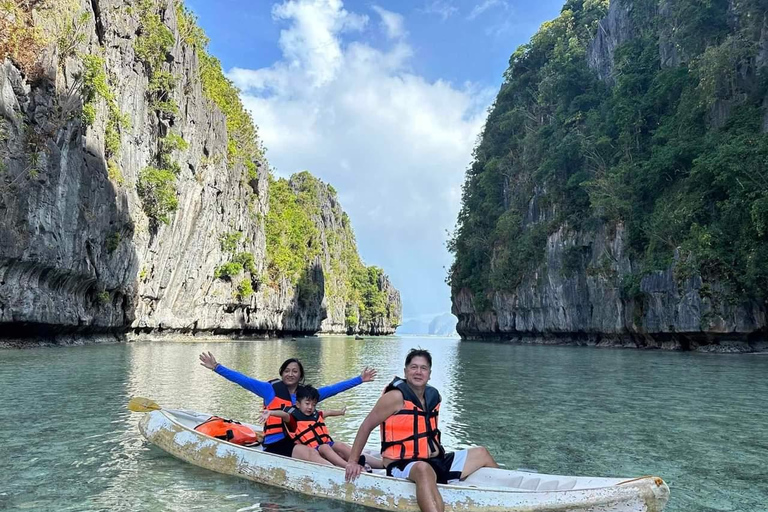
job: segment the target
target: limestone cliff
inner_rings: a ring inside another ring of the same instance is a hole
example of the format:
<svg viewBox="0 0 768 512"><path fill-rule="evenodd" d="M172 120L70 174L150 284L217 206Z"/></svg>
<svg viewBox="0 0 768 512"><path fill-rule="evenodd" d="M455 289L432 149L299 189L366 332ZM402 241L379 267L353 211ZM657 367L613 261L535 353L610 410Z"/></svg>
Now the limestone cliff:
<svg viewBox="0 0 768 512"><path fill-rule="evenodd" d="M274 241L269 248L274 255L268 259L280 268L275 269L274 274L291 275L290 268L301 269L301 261L316 260L323 277L321 286L307 286L301 273L296 275L301 297L309 296L320 302L322 321L318 329L323 333L380 335L392 334L401 322L401 303L399 293L391 284L387 276L378 267L366 267L359 257L350 219L342 209L335 190L306 172L293 175L288 181L280 180L273 184L276 199L280 193L291 197L282 200L283 205L295 201L295 208L273 208L267 218L267 238ZM287 221L290 225L283 229L279 220ZM282 211L282 219L274 218Z"/></svg>
<svg viewBox="0 0 768 512"><path fill-rule="evenodd" d="M169 331L225 333L315 333L327 315L319 301L302 301L296 284L283 274L267 278L268 255L265 221L269 212L269 174L254 127L216 59L206 53L207 39L181 4L170 0L131 2L120 0L21 0L4 3L0 11L0 328L3 336ZM305 261L306 279L323 282L321 262Z"/></svg>
<svg viewBox="0 0 768 512"><path fill-rule="evenodd" d="M762 183L744 184L745 176L757 176L767 143L768 103L765 54L768 17L761 1L701 3L684 1L613 0L606 11L607 2L567 2L559 19L544 24L532 41L515 52L467 178L458 229L449 245L457 256L450 277L458 332L466 339L494 339L541 343L569 343L725 351L765 350L766 344L766 300L762 266L755 261L764 248L761 202L766 190Z"/></svg>

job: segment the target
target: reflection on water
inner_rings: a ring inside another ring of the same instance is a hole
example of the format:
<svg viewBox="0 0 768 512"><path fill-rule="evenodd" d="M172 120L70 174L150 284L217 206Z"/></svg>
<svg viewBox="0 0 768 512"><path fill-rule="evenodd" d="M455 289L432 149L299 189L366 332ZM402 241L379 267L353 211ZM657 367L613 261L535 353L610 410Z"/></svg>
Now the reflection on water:
<svg viewBox="0 0 768 512"><path fill-rule="evenodd" d="M256 421L262 400L198 365L197 354L208 349L225 365L261 379L275 378L281 361L296 356L305 363L307 382L320 387L359 374L365 365L379 369L379 379L327 400L325 408L349 407L346 417L328 418L332 437L351 443L359 425L393 375L401 375L405 353L415 345L432 350L434 361L432 383L442 393L441 429L448 448L487 445L500 462L511 468L524 467L551 473L611 476L663 475L672 488L671 512L768 510L768 382L768 356L724 356L578 348L461 343L453 339L411 338L352 339L338 337L246 342L153 342L124 345L4 351L0 363L0 509L55 510L242 510L295 511L362 510L351 506L297 495L210 472L178 461L144 442L136 427L139 416L124 409L129 396L148 396L166 407L207 411L246 421ZM374 431L368 446L375 448L380 440Z"/></svg>

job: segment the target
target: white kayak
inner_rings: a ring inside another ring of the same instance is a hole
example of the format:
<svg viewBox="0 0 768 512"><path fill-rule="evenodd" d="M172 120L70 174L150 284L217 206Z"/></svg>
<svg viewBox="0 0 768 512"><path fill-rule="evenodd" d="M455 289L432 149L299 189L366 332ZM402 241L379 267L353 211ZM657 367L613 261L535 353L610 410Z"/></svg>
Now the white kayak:
<svg viewBox="0 0 768 512"><path fill-rule="evenodd" d="M147 440L175 457L203 468L308 495L342 501L379 509L418 512L419 508L415 498L415 485L409 481L386 476L383 471L362 474L353 484L345 482L345 469L265 453L260 447L245 447L214 438L195 431L194 427L209 418L210 414L164 409L148 413L140 420L139 429ZM463 481L450 485L439 485L447 512L609 512L657 512L663 509L669 498L669 488L661 478L649 476L631 479L560 476L500 469L482 468Z"/></svg>

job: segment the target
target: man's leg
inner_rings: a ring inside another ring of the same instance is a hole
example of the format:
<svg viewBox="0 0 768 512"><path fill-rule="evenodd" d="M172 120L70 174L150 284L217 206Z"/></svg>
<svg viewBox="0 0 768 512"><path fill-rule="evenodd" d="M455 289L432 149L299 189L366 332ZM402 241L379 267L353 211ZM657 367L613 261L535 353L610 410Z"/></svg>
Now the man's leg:
<svg viewBox="0 0 768 512"><path fill-rule="evenodd" d="M382 460L381 459L371 455L365 454L366 459L366 463L373 469L385 469L385 467Z"/></svg>
<svg viewBox="0 0 768 512"><path fill-rule="evenodd" d="M351 447L345 443L341 442L335 441L333 445L333 450L343 458L348 461L351 453ZM384 466L382 460L377 458L370 455L365 454L366 459L366 463L373 469L384 469Z"/></svg>
<svg viewBox="0 0 768 512"><path fill-rule="evenodd" d="M431 466L425 462L416 462L411 467L407 478L415 483L416 489L417 501L422 512L444 512L445 507L437 486L437 477L435 472Z"/></svg>
<svg viewBox="0 0 768 512"><path fill-rule="evenodd" d="M321 456L316 450L305 445L297 444L293 447L292 458L314 462L326 465L332 465L332 463Z"/></svg>
<svg viewBox="0 0 768 512"><path fill-rule="evenodd" d="M474 447L467 450L466 460L461 471L461 479L463 480L480 468L484 467L497 468L499 467L489 452L485 447Z"/></svg>
<svg viewBox="0 0 768 512"><path fill-rule="evenodd" d="M333 465L341 467L346 467L347 461L335 452L334 447L332 447L327 444L323 444L318 447L318 451L322 457L331 462Z"/></svg>

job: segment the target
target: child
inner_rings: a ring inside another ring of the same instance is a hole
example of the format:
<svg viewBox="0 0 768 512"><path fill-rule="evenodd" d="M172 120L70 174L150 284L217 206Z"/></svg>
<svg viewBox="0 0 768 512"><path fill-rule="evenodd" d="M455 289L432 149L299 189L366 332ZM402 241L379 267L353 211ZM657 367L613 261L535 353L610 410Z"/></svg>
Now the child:
<svg viewBox="0 0 768 512"><path fill-rule="evenodd" d="M327 427L324 422L325 417L345 415L346 407L341 410L317 411L315 406L319 400L319 393L313 386L299 386L296 391L296 405L283 411L265 410L262 414L261 420L265 421L270 416L277 416L283 419L292 438L297 442L317 449L321 456L336 466L345 467L352 448L343 442L334 442L330 436ZM384 469L382 461L369 456L368 463L372 468ZM361 465L366 465L366 456L361 456Z"/></svg>

